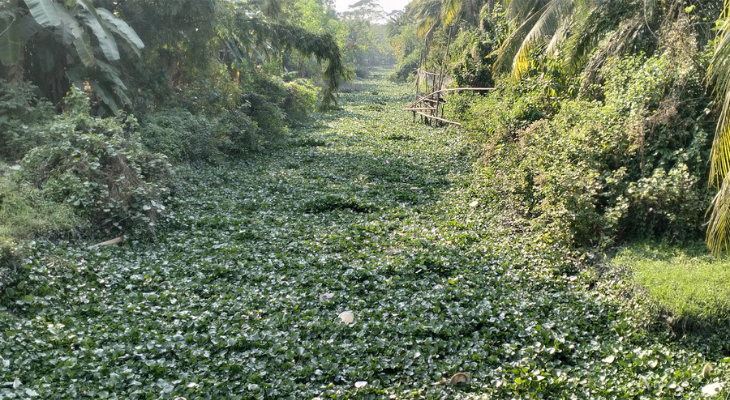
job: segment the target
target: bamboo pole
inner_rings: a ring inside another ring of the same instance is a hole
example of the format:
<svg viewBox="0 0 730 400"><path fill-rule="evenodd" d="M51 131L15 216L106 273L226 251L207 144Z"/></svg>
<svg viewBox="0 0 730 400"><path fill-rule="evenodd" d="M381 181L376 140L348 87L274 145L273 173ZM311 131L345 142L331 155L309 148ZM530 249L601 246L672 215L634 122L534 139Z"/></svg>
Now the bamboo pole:
<svg viewBox="0 0 730 400"><path fill-rule="evenodd" d="M491 91L496 90L495 88L479 87L472 87L470 88L457 88L441 89L422 97L418 97L411 107L405 108L403 110L412 112L414 117L414 123L416 114L420 115L423 121L430 124L430 118L447 123L459 126L461 126L460 123L448 120L441 115L441 117L432 114L428 114L422 111L429 111L430 113L437 112L438 114L438 107L446 102L438 96L438 100L433 98L433 95L447 92L466 91ZM419 103L436 103L436 107L418 107Z"/></svg>
<svg viewBox="0 0 730 400"><path fill-rule="evenodd" d="M441 121L450 124L461 126L461 124L457 122L452 121L442 118L435 116L430 115L419 111L414 111L418 114L427 117L427 119L433 119Z"/></svg>

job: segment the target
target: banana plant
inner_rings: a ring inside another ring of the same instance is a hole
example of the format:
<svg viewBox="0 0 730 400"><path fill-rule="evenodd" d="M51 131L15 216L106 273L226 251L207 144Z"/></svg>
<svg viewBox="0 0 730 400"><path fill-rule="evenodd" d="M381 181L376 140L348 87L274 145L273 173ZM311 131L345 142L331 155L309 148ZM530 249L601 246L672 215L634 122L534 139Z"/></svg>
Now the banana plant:
<svg viewBox="0 0 730 400"><path fill-rule="evenodd" d="M121 58L116 36L121 39L126 46L139 56L145 45L134 30L124 21L108 10L94 7L90 0L67 0L63 1L43 0L6 0L4 9L0 11L0 62L7 67L20 63L24 54L24 48L31 39L53 37L52 41L39 40L38 43L49 43L53 46L61 45L66 51L66 56L71 56L72 63L68 66L65 59L56 63L53 51L36 49L31 56L41 58L40 63L55 68L63 68L68 78L78 86L87 81L106 105L115 113L120 109L111 92L125 104L129 101L123 92L126 88L121 80L119 71L107 63L117 61ZM97 79L89 79L93 74Z"/></svg>

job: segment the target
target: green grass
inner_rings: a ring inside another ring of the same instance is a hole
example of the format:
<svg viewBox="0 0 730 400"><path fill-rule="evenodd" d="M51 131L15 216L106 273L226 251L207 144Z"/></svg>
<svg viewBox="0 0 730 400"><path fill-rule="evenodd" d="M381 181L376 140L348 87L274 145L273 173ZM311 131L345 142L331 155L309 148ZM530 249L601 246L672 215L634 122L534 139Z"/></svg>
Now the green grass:
<svg viewBox="0 0 730 400"><path fill-rule="evenodd" d="M644 244L635 245L622 249L611 263L627 266L633 273L635 283L660 312L672 317L675 324L680 324L685 327L696 327L711 328L715 326L727 326L730 321L730 260L726 257L718 259L709 254L703 242L692 246L679 247L662 244Z"/></svg>
<svg viewBox="0 0 730 400"><path fill-rule="evenodd" d="M78 225L79 220L75 215L69 204L61 204L44 199L38 189L11 183L2 176L3 172L8 173L13 171L0 165L0 237L4 237L16 239L29 239L37 237L47 237L71 231Z"/></svg>

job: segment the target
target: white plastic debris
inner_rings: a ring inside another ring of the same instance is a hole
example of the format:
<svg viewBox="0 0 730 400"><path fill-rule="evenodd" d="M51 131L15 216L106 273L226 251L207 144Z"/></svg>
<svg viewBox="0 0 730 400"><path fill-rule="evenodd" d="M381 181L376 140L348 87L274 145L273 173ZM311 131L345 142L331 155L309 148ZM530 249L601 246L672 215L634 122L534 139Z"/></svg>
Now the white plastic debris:
<svg viewBox="0 0 730 400"><path fill-rule="evenodd" d="M319 300L322 301L328 300L333 298L334 297L334 293L324 293L319 296Z"/></svg>
<svg viewBox="0 0 730 400"><path fill-rule="evenodd" d="M351 311L346 311L339 314L338 317L341 321L341 322L346 324L350 324L354 322L354 313Z"/></svg>
<svg viewBox="0 0 730 400"><path fill-rule="evenodd" d="M723 389L723 383L717 383L709 384L704 386L702 389L702 393L704 397L713 397L720 393Z"/></svg>

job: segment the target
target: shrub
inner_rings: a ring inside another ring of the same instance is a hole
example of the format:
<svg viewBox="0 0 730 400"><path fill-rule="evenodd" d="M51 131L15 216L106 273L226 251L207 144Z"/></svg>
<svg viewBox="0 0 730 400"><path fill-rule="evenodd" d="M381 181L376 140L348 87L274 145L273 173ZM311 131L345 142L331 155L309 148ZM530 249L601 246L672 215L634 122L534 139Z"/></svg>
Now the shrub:
<svg viewBox="0 0 730 400"><path fill-rule="evenodd" d="M693 239L701 235L703 215L710 198L706 183L711 123L703 111L708 105L702 82L702 67L693 60L677 59L666 53L651 57L633 56L611 61L600 71L605 81L602 90L602 100L552 99L543 88L548 86L536 80L529 80L479 99L466 112L466 126L485 141L485 160L493 178L492 185L517 224L539 231L551 240L574 245L608 245L617 240L643 237L662 236L677 240Z"/></svg>
<svg viewBox="0 0 730 400"><path fill-rule="evenodd" d="M58 203L44 197L42 191L28 184L22 184L7 178L0 178L0 237L10 237L18 239L28 239L39 236L46 237L71 231L79 224L79 220L74 213L72 206L66 203Z"/></svg>
<svg viewBox="0 0 730 400"><path fill-rule="evenodd" d="M500 41L498 37L503 26L497 22L489 24L489 30L474 29L460 31L452 44L451 58L452 60L450 64L451 74L455 79L457 87L494 87L494 80L492 74L492 67L496 59L496 51L499 47ZM486 21L493 21L490 17Z"/></svg>
<svg viewBox="0 0 730 400"><path fill-rule="evenodd" d="M541 77L525 79L517 85L513 85L509 82L499 81L496 91L481 95L467 92L455 95L451 101L457 104L456 108L449 107L450 117L455 118L465 119L465 127L470 131L477 134L483 140L490 141L495 143L504 142L511 142L517 139L519 132L527 128L531 123L550 117L557 112L555 100L545 93L544 87L551 85L547 79Z"/></svg>
<svg viewBox="0 0 730 400"><path fill-rule="evenodd" d="M297 80L286 84L287 90L287 95L284 100L282 107L286 115L286 121L289 126L296 126L304 124L312 120L310 114L316 106L318 90L308 81L302 80Z"/></svg>
<svg viewBox="0 0 730 400"><path fill-rule="evenodd" d="M285 138L289 125L300 125L311 121L309 114L313 110L317 100L317 89L307 80L297 80L286 83L279 79L256 73L246 77L250 81L242 82L240 89L234 90L220 83L197 94L185 92L182 98L181 106L150 114L142 119L141 135L143 143L149 150L167 155L172 162L198 164L205 163L216 164L226 156L238 157L248 152L260 150ZM236 101L230 99L233 94L239 95Z"/></svg>
<svg viewBox="0 0 730 400"><path fill-rule="evenodd" d="M90 117L88 97L74 88L65 100L70 109L46 128L44 135L44 144L32 150L22 159L16 180L20 184L28 184L39 188L44 198L71 206L78 215L99 226L121 228L136 225L153 226L157 213L164 209L160 202L171 186L171 176L166 157L144 150L138 134L136 120L132 117L125 117L101 119Z"/></svg>
<svg viewBox="0 0 730 400"><path fill-rule="evenodd" d="M241 95L245 92L244 88L231 78L229 73L218 65L210 64L207 73L209 78L194 80L177 88L177 94L165 102L166 108L182 108L190 112L195 115L203 114L211 118L226 110L235 108L240 102Z"/></svg>
<svg viewBox="0 0 730 400"><path fill-rule="evenodd" d="M249 116L249 107L245 105L232 110L227 111L218 118L215 125L215 135L218 139L221 147L221 151L230 156L239 156L248 152L262 150L265 145L264 139L261 135L257 123L252 120Z"/></svg>
<svg viewBox="0 0 730 400"><path fill-rule="evenodd" d="M280 140L287 131L286 120L286 116L282 109L275 104L269 101L263 96L256 93L250 93L242 97L248 106L249 116L257 125L260 131L260 134L265 141L272 142Z"/></svg>
<svg viewBox="0 0 730 400"><path fill-rule="evenodd" d="M369 77L369 70L365 68L360 67L356 67L354 71L356 77L359 78L364 79Z"/></svg>
<svg viewBox="0 0 730 400"><path fill-rule="evenodd" d="M183 109L176 108L158 112L145 117L142 123L141 139L146 148L153 152L164 154L172 161L177 163L186 162L194 164L209 163L216 163L223 157L219 149L222 144L214 134L214 124L204 115L195 115Z"/></svg>
<svg viewBox="0 0 730 400"><path fill-rule="evenodd" d="M260 130L260 134L263 139L268 142L274 142L280 140L287 131L286 123L287 117L281 106L289 94L288 88L282 80L263 75L257 74L252 77L252 81L244 86L247 93L242 96L242 104L247 105L247 114L257 125Z"/></svg>
<svg viewBox="0 0 730 400"><path fill-rule="evenodd" d="M390 80L394 82L406 82L411 77L415 75L415 71L420 67L421 63L421 56L422 58L421 52L415 51L410 54L396 66L395 70L389 77Z"/></svg>

